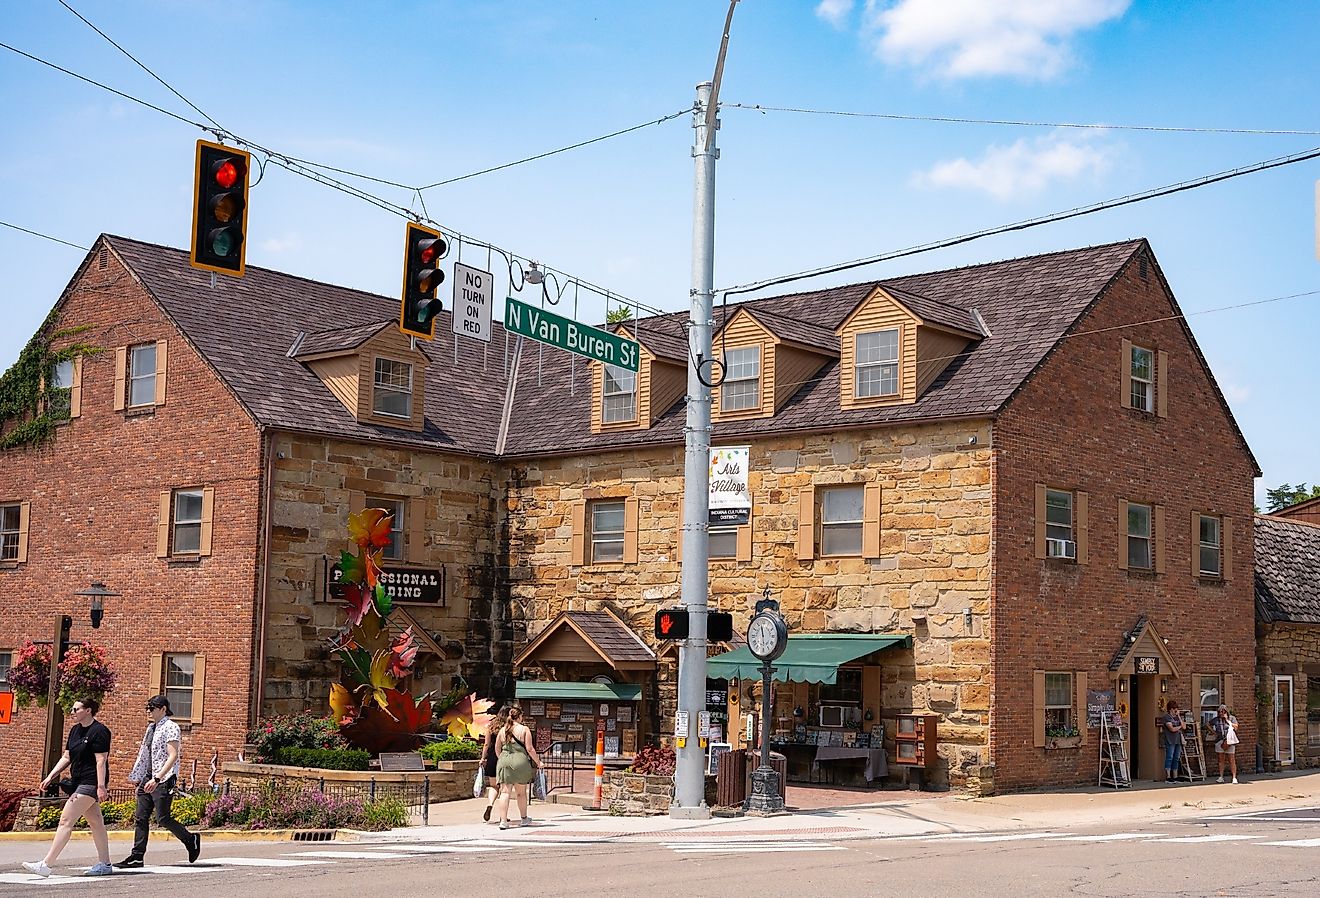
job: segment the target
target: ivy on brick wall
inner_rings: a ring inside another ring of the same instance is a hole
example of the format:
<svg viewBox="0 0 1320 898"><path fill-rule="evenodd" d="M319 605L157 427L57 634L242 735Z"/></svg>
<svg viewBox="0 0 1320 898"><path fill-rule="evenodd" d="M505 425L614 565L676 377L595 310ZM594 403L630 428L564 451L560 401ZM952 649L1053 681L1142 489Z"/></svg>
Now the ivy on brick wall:
<svg viewBox="0 0 1320 898"><path fill-rule="evenodd" d="M89 344L78 341L55 351L51 348L53 343L75 336L88 330L88 325L60 330L58 311L53 309L37 332L20 353L13 365L0 376L0 450L24 446L37 446L48 442L65 416L51 412L50 408L59 408L59 403L49 403L56 365L61 362L94 355L102 350Z"/></svg>

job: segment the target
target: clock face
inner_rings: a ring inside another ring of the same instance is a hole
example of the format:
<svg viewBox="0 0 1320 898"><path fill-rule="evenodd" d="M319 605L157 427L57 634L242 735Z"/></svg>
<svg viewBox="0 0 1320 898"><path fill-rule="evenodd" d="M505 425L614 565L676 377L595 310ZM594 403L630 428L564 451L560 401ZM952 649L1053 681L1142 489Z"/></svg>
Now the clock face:
<svg viewBox="0 0 1320 898"><path fill-rule="evenodd" d="M778 629L774 620L767 616L763 615L754 618L749 627L748 634L748 645L753 654L759 657L764 657L773 653L778 645L779 639Z"/></svg>

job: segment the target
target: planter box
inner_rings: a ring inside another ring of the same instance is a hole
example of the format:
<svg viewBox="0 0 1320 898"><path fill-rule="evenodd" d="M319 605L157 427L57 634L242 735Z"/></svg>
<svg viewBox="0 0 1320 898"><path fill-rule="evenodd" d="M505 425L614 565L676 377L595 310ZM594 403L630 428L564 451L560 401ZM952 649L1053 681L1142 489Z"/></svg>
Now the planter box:
<svg viewBox="0 0 1320 898"><path fill-rule="evenodd" d="M472 786L480 760L437 762L436 769L420 772L347 771L240 762L227 762L223 764L223 773L232 782L239 785L259 786L274 779L284 782L314 786L323 780L328 785L367 785L373 780L379 785L429 782L429 801L433 803L472 798Z"/></svg>
<svg viewBox="0 0 1320 898"><path fill-rule="evenodd" d="M611 814L627 816L648 816L668 813L673 800L674 780L672 775L646 775L629 772L610 772L605 775L603 786L603 803ZM707 775L705 779L704 799L708 806L715 807L717 797L716 777Z"/></svg>
<svg viewBox="0 0 1320 898"><path fill-rule="evenodd" d="M1047 750L1071 749L1080 748L1082 736L1078 736L1058 737L1048 737L1045 746Z"/></svg>

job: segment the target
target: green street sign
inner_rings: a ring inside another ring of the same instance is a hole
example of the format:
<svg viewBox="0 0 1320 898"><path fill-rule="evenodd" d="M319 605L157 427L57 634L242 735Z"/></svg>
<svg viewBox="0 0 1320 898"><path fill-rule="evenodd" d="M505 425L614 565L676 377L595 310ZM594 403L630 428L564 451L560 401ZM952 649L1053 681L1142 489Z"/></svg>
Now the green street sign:
<svg viewBox="0 0 1320 898"><path fill-rule="evenodd" d="M504 327L508 332L529 338L588 358L635 372L639 366L639 344L611 333L555 314L508 297L505 304Z"/></svg>

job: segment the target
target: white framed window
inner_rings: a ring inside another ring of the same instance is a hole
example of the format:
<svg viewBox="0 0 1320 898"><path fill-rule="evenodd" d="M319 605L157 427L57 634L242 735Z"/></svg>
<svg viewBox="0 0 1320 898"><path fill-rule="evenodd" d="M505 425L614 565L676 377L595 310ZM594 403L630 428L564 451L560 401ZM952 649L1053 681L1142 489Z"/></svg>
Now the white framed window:
<svg viewBox="0 0 1320 898"><path fill-rule="evenodd" d="M1197 710L1202 723L1202 728L1205 733L1210 733L1209 723L1217 714L1218 707L1222 702L1222 682L1219 674L1200 674L1198 678L1196 696Z"/></svg>
<svg viewBox="0 0 1320 898"><path fill-rule="evenodd" d="M864 506L864 485L819 488L821 508L821 555L845 555L860 556L862 552Z"/></svg>
<svg viewBox="0 0 1320 898"><path fill-rule="evenodd" d="M1154 411L1154 387L1155 369L1154 354L1152 350L1132 345L1130 364L1131 376L1130 403L1132 408L1148 412Z"/></svg>
<svg viewBox="0 0 1320 898"><path fill-rule="evenodd" d="M855 351L856 393L857 398L891 396L899 394L899 330L895 328L857 334Z"/></svg>
<svg viewBox="0 0 1320 898"><path fill-rule="evenodd" d="M724 379L720 385L720 402L722 411L734 411L759 408L761 403L760 372L761 367L760 346L753 346L729 350L725 356L725 372Z"/></svg>
<svg viewBox="0 0 1320 898"><path fill-rule="evenodd" d="M1071 491L1046 489L1046 526L1047 554L1051 557L1075 558L1074 505L1074 496Z"/></svg>
<svg viewBox="0 0 1320 898"><path fill-rule="evenodd" d="M600 501L592 502L589 508L590 524L591 562L622 562L624 557L625 519L625 502L621 501Z"/></svg>
<svg viewBox="0 0 1320 898"><path fill-rule="evenodd" d="M709 528L708 555L709 559L733 559L737 557L737 544L738 528L734 526L713 526Z"/></svg>
<svg viewBox="0 0 1320 898"><path fill-rule="evenodd" d="M52 381L47 394L47 408L49 413L54 419L66 420L71 416L74 372L74 362L70 360L64 360L56 363L52 372Z"/></svg>
<svg viewBox="0 0 1320 898"><path fill-rule="evenodd" d="M412 413L412 364L378 357L374 361L373 402L373 413L393 417L410 418Z"/></svg>
<svg viewBox="0 0 1320 898"><path fill-rule="evenodd" d="M1202 576L1217 577L1222 574L1222 555L1221 520L1218 516L1199 515L1199 570Z"/></svg>
<svg viewBox="0 0 1320 898"><path fill-rule="evenodd" d="M14 562L18 560L20 553L20 545L22 538L22 506L18 503L0 504L0 562Z"/></svg>
<svg viewBox="0 0 1320 898"><path fill-rule="evenodd" d="M157 368L157 344L153 342L131 347L129 351L128 407L150 406L156 403L157 390L156 386Z"/></svg>
<svg viewBox="0 0 1320 898"><path fill-rule="evenodd" d="M192 720L194 703L194 689L196 656L191 653L168 653L163 656L163 693L169 701L172 713L175 718L187 721Z"/></svg>
<svg viewBox="0 0 1320 898"><path fill-rule="evenodd" d="M173 497L172 532L172 553L176 555L200 554L203 510L203 490L199 489L174 490Z"/></svg>
<svg viewBox="0 0 1320 898"><path fill-rule="evenodd" d="M381 549L381 558L388 560L402 560L405 556L405 537L404 530L405 522L406 504L404 500L379 497L368 497L365 501L367 508L376 508L383 509L391 514L392 518L389 544Z"/></svg>
<svg viewBox="0 0 1320 898"><path fill-rule="evenodd" d="M636 389L636 373L620 367L606 364L603 368L602 411L602 422L607 424L635 420L637 416Z"/></svg>
<svg viewBox="0 0 1320 898"><path fill-rule="evenodd" d="M1153 568L1152 537L1152 506L1128 502L1127 509L1127 557L1129 569L1148 570Z"/></svg>
<svg viewBox="0 0 1320 898"><path fill-rule="evenodd" d="M1074 706L1073 674L1065 672L1046 672L1045 677L1045 689L1044 704L1046 735L1055 737L1070 735L1076 726Z"/></svg>
<svg viewBox="0 0 1320 898"><path fill-rule="evenodd" d="M7 692L11 691L8 681L8 675L13 663L13 649L0 649L0 692Z"/></svg>

